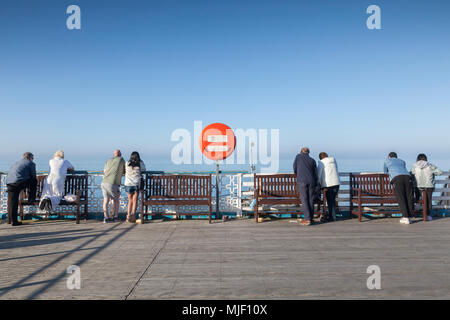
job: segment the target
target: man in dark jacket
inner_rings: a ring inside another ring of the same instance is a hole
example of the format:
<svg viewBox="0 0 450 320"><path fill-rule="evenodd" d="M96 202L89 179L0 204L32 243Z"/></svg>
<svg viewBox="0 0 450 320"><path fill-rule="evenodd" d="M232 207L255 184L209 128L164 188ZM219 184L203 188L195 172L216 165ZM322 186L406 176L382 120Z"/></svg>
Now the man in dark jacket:
<svg viewBox="0 0 450 320"><path fill-rule="evenodd" d="M11 220L12 226L17 226L23 224L18 221L18 204L20 192L27 187L29 191L29 196L28 201L35 201L37 184L36 175L36 167L33 161L34 157L32 153L27 152L23 154L23 159L15 162L9 171L7 178L8 202L8 214Z"/></svg>
<svg viewBox="0 0 450 320"><path fill-rule="evenodd" d="M314 194L317 187L317 182L318 182L316 161L309 156L310 150L307 148L302 148L301 153L297 155L293 164L294 173L296 176L297 181L299 186L300 196L304 210L304 220L300 221L302 225L309 225L313 222L314 214Z"/></svg>

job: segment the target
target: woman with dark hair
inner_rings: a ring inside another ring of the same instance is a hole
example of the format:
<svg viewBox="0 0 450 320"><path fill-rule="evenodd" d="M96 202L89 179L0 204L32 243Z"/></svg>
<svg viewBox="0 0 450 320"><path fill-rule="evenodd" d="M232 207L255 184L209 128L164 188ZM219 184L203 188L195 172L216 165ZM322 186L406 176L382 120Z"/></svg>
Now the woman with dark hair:
<svg viewBox="0 0 450 320"><path fill-rule="evenodd" d="M432 164L428 162L426 154L420 154L417 156L417 160L414 164L411 170L412 173L415 177L417 185L416 199L419 200L421 197L424 190L426 194L427 206L426 208L427 218L428 221L432 220L431 214L432 206L432 195L434 191L435 185L434 179L435 175L441 175L442 171Z"/></svg>
<svg viewBox="0 0 450 320"><path fill-rule="evenodd" d="M125 183L124 183L128 198L127 217L126 221L132 223L136 222L135 216L136 214L139 192L141 185L141 178L142 174L146 169L144 163L140 158L139 152L134 151L130 156L129 160L125 166Z"/></svg>
<svg viewBox="0 0 450 320"><path fill-rule="evenodd" d="M319 184L322 189L326 189L326 199L328 210L328 217L322 221L336 221L336 215L337 211L336 204L336 198L339 190L340 182L338 170L336 161L333 157L329 157L327 153L322 152L318 155L320 160L317 167Z"/></svg>

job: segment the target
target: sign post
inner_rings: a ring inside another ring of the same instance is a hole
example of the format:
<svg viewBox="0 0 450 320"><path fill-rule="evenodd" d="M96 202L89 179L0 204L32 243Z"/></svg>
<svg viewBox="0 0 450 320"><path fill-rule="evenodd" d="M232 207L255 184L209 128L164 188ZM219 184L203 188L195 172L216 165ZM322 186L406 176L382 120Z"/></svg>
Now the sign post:
<svg viewBox="0 0 450 320"><path fill-rule="evenodd" d="M219 161L225 159L233 153L236 143L236 139L234 133L230 127L221 123L213 123L204 128L199 139L199 145L202 152L207 158L216 161L216 219L218 219L220 215L219 204L220 199L219 186L220 182L219 177L220 172L219 167Z"/></svg>

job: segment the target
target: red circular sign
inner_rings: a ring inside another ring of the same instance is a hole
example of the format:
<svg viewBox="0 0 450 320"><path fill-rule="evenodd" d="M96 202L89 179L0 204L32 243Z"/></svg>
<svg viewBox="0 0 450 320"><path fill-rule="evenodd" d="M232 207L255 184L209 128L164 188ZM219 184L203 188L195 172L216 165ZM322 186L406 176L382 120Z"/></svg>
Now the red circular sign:
<svg viewBox="0 0 450 320"><path fill-rule="evenodd" d="M221 160L225 159L232 154L235 148L236 141L234 133L232 129L226 125L221 123L213 123L204 128L201 134L199 142L200 148L203 154L208 158L212 160Z"/></svg>

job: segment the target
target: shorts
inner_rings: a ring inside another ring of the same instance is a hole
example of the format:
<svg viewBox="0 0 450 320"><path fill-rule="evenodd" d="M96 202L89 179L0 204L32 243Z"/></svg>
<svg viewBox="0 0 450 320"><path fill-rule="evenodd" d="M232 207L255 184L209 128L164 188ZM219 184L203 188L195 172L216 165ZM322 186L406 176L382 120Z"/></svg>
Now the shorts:
<svg viewBox="0 0 450 320"><path fill-rule="evenodd" d="M106 183L102 183L101 186L103 197L104 198L112 199L116 200L119 199L121 194L119 185Z"/></svg>
<svg viewBox="0 0 450 320"><path fill-rule="evenodd" d="M133 194L137 192L139 192L139 186L125 186L125 190L127 194Z"/></svg>

